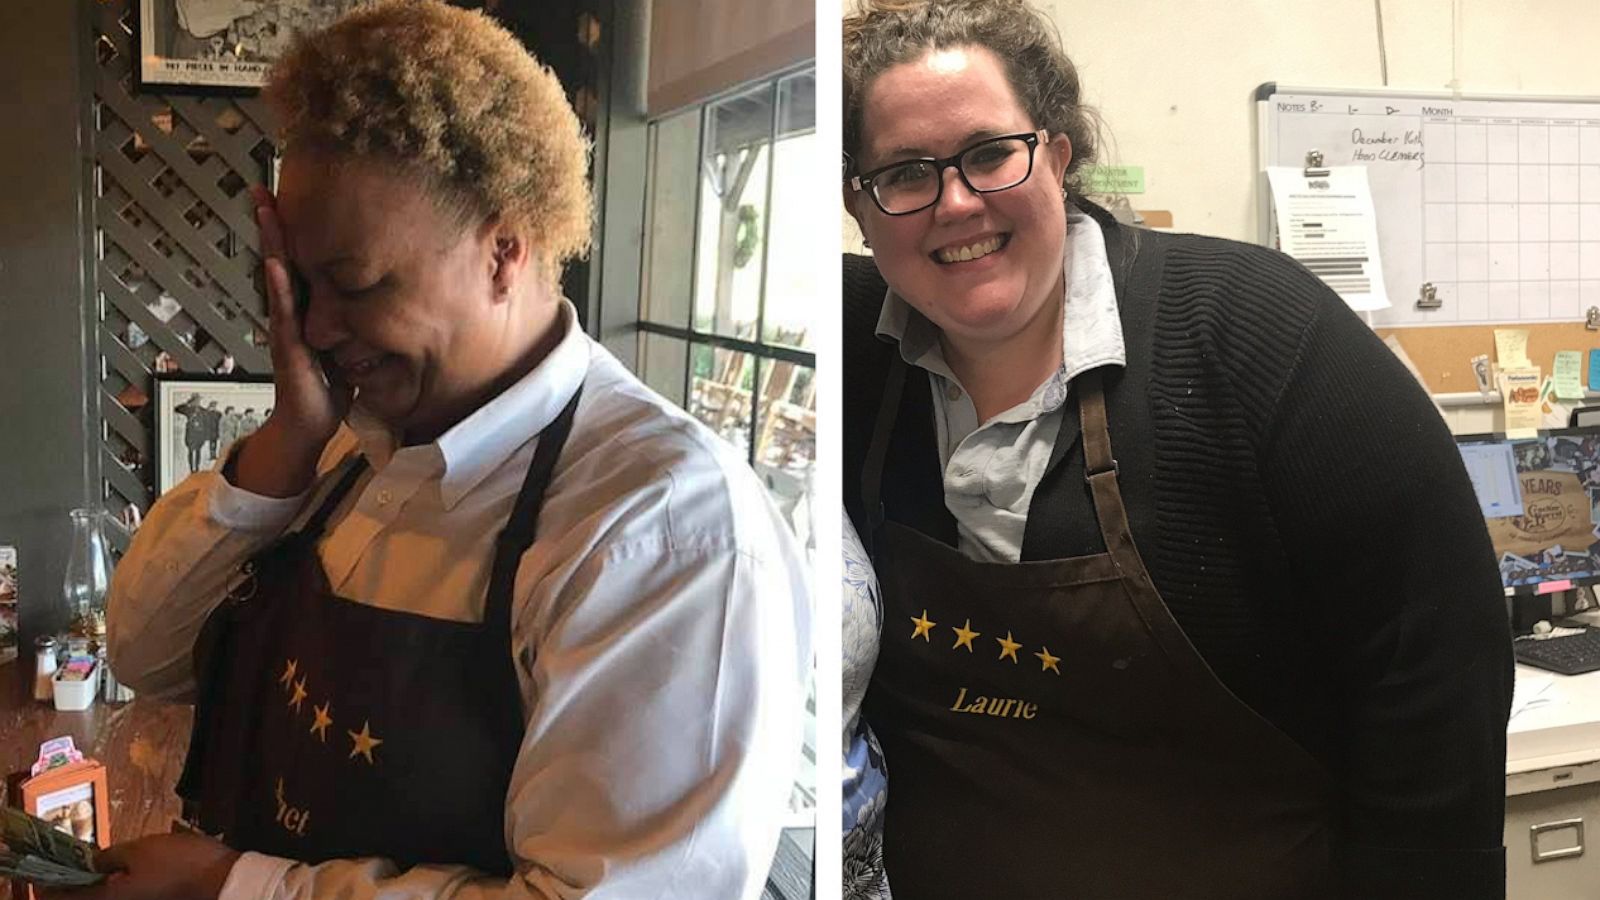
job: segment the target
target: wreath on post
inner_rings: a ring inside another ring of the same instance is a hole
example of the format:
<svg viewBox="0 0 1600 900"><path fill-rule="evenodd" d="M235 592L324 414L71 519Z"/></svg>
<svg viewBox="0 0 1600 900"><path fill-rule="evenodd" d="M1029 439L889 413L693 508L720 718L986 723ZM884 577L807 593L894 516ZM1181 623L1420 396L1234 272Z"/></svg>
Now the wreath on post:
<svg viewBox="0 0 1600 900"><path fill-rule="evenodd" d="M735 244L734 249L733 264L735 268L742 268L750 262L759 243L759 215L755 207L749 203L739 206L734 239Z"/></svg>

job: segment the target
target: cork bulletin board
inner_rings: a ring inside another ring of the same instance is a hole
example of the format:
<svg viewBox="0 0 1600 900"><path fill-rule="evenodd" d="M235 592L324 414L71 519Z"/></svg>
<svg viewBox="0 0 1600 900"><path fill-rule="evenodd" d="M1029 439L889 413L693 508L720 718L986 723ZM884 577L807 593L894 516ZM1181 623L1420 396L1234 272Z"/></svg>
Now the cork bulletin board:
<svg viewBox="0 0 1600 900"><path fill-rule="evenodd" d="M1498 326L1435 326L1424 328L1376 328L1379 338L1395 336L1422 376L1431 394L1475 393L1478 389L1470 361L1476 355L1486 355L1494 362L1496 354L1494 328L1519 328L1529 331L1527 354L1531 362L1540 367L1544 376L1552 374L1556 352L1564 350L1580 350L1585 352L1584 367L1587 372L1587 351L1600 348L1600 331L1590 331L1581 323L1535 324L1506 323ZM1585 377L1585 387L1592 391L1600 390L1600 386L1589 385Z"/></svg>

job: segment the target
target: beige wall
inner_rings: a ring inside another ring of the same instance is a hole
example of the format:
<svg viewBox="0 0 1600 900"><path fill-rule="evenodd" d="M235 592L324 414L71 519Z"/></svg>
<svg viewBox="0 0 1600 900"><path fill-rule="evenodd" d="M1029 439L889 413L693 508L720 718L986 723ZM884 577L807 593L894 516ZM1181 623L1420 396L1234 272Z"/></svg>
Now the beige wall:
<svg viewBox="0 0 1600 900"><path fill-rule="evenodd" d="M1147 193L1133 197L1135 208L1172 211L1176 230L1256 240L1254 90L1263 82L1316 87L1381 88L1375 3L1368 0L1034 0L1056 18L1068 53L1078 65L1087 100L1100 109L1109 131L1101 162L1143 166ZM1600 96L1600 0L1412 0L1383 0L1390 88L1431 91L1450 89L1454 45L1453 8L1460 7L1459 89L1468 93L1514 93ZM853 223L846 220L846 246L859 247Z"/></svg>
<svg viewBox="0 0 1600 900"><path fill-rule="evenodd" d="M1262 82L1321 87L1381 88L1376 15L1373 0L1289 0L1175 3L1164 0L1039 0L1055 16L1070 56L1079 66L1087 98L1103 112L1111 137L1106 161L1145 167L1147 193L1134 199L1136 208L1172 210L1175 229L1256 240L1254 91ZM1460 0L1459 88L1464 92L1599 95L1600 2L1593 0ZM1454 44L1452 0L1383 0L1390 88L1430 91L1449 90ZM1172 15L1180 6L1189 13L1180 20Z"/></svg>

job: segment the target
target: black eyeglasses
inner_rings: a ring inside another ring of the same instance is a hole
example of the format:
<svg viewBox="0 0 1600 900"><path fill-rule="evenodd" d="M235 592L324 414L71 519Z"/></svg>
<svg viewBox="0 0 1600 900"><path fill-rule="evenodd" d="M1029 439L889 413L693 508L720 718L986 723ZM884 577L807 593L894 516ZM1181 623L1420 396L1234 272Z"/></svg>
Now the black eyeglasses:
<svg viewBox="0 0 1600 900"><path fill-rule="evenodd" d="M968 189L976 193L994 193L1020 185L1031 176L1035 148L1041 143L1049 143L1048 131L1041 129L1037 131L990 138L972 145L947 158L922 158L897 162L851 178L848 182L853 191L868 190L877 206L887 215L895 216L912 214L935 205L942 198L944 169L955 168Z"/></svg>

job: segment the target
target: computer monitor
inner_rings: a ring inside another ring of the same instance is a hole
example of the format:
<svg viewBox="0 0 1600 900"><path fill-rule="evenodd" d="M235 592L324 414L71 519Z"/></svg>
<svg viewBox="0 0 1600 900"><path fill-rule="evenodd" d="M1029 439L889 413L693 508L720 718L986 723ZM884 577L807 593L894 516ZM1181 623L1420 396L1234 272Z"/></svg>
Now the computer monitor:
<svg viewBox="0 0 1600 900"><path fill-rule="evenodd" d="M1487 523L1507 594L1546 594L1600 582L1600 426L1540 431L1536 437L1512 439L1495 435L1458 436L1457 443Z"/></svg>

